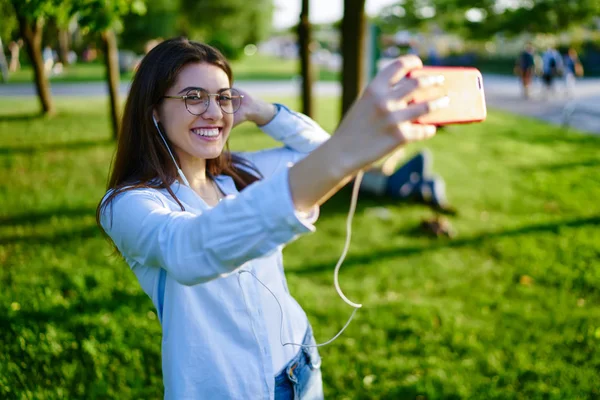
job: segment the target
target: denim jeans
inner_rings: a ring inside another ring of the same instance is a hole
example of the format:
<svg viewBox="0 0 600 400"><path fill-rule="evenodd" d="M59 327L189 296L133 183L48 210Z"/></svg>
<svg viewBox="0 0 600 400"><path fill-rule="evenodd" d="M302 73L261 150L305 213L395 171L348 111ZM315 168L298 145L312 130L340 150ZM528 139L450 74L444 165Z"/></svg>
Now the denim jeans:
<svg viewBox="0 0 600 400"><path fill-rule="evenodd" d="M302 347L294 357L275 378L275 400L321 400L324 398L320 365L321 367L321 359L316 347ZM316 345L310 325L301 344L310 345Z"/></svg>

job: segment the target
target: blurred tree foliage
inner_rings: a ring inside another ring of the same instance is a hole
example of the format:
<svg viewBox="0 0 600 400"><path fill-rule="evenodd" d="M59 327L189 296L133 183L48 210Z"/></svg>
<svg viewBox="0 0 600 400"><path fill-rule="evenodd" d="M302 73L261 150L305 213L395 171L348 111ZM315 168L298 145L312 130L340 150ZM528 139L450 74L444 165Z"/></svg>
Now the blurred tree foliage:
<svg viewBox="0 0 600 400"><path fill-rule="evenodd" d="M119 74L117 34L123 31L123 16L130 14L144 15L146 11L146 5L144 0L73 0L76 6L79 24L83 30L98 35L101 40L107 74L107 81L108 85L113 136L114 140L118 137L120 117L119 80Z"/></svg>
<svg viewBox="0 0 600 400"><path fill-rule="evenodd" d="M230 59L238 58L242 53L245 45L258 42L266 37L270 33L273 7L273 0L256 0L252 1L240 0L146 0L147 11L144 15L130 14L125 16L123 20L125 28L120 37L122 47L128 48L142 54L145 44L150 40L161 38L167 38L180 35L211 44L218 48Z"/></svg>
<svg viewBox="0 0 600 400"><path fill-rule="evenodd" d="M589 23L600 14L600 0L476 0L401 0L396 4L385 7L378 20L384 31L397 30L401 28L429 28L433 26L448 31L457 33L466 38L484 40L500 32L509 36L524 33L554 33L566 30L573 26Z"/></svg>
<svg viewBox="0 0 600 400"><path fill-rule="evenodd" d="M8 43L15 38L14 36L18 28L18 24L14 10L10 4L9 0L0 0L0 39L2 39L4 43Z"/></svg>
<svg viewBox="0 0 600 400"><path fill-rule="evenodd" d="M12 11L8 11L8 22L12 19L13 14L19 28L19 35L23 38L25 45L25 49L32 63L34 70L35 85L42 108L43 114L54 114L54 107L49 87L48 78L44 66L44 61L42 57L42 39L46 21L53 18L59 18L71 12L73 4L71 0L59 1L61 0L0 0L1 5L0 8L8 10L9 5L12 6Z"/></svg>
<svg viewBox="0 0 600 400"><path fill-rule="evenodd" d="M123 24L125 28L120 35L120 43L121 47L129 49L139 54L144 53L146 42L160 38L165 39L171 37L176 36L182 33L179 27L180 11L180 6L179 1L169 0L146 0L146 13L142 15L138 13L129 13L123 17Z"/></svg>
<svg viewBox="0 0 600 400"><path fill-rule="evenodd" d="M191 38L203 41L216 47L224 53L229 59L234 59L241 55L245 45L258 42L266 37L271 29L272 22L273 4L272 0L221 0L217 1L207 0L180 0L180 15L181 33Z"/></svg>

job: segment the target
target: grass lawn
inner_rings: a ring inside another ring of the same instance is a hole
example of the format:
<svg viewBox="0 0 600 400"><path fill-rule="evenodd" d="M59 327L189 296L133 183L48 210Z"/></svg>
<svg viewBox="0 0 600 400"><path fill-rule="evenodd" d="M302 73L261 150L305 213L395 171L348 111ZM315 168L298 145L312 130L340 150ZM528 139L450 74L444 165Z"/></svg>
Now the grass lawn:
<svg viewBox="0 0 600 400"><path fill-rule="evenodd" d="M232 62L232 67L235 72L235 78L237 81L246 80L288 80L293 78L299 74L299 62L294 60L288 60L262 55L256 55L252 56L247 56L237 61ZM106 76L104 64L98 63L91 63L89 64L77 64L68 66L63 74L50 77L50 82L83 82L104 81ZM9 83L28 83L33 81L33 71L30 66L26 66L15 73L9 75ZM338 73L325 70L321 70L316 76L318 79L331 81L340 79ZM134 73L127 73L120 76L122 81L129 81L132 77Z"/></svg>
<svg viewBox="0 0 600 400"><path fill-rule="evenodd" d="M600 399L600 244L600 138L572 133L530 120L492 112L485 124L447 128L427 144L435 156L435 167L446 178L450 197L461 213L451 219L459 234L455 239L431 239L414 231L421 218L432 215L424 208L364 197L359 200L352 245L339 279L347 297L364 305L343 336L321 350L326 399ZM52 119L33 118L38 102L5 98L0 100L0 294L0 399L161 398L160 327L153 307L130 271L101 236L94 219L95 205L102 195L113 150L105 101L56 99L59 114ZM318 341L326 341L340 329L352 310L339 299L333 287L333 268L343 246L349 190L345 189L323 207L316 233L298 240L284 250L290 289L308 313ZM231 140L232 149L257 149L274 143L250 125L235 132ZM317 119L329 130L336 125L337 103L321 99ZM391 218L381 219L376 207L387 207Z"/></svg>
<svg viewBox="0 0 600 400"><path fill-rule="evenodd" d="M79 63L66 67L62 74L50 76L50 82L68 82L70 83L83 82L106 81L106 71L104 65L100 63L91 63L87 64ZM8 83L29 83L34 81L33 67L27 65L16 72L9 74L9 78ZM121 80L127 81L131 79L133 75L132 73L121 74Z"/></svg>

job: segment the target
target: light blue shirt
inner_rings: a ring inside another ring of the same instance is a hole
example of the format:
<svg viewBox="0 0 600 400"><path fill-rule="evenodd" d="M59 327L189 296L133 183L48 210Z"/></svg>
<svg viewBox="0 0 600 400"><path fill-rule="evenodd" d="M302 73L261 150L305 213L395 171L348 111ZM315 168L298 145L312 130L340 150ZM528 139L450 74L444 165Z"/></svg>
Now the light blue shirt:
<svg viewBox="0 0 600 400"><path fill-rule="evenodd" d="M176 181L171 187L184 206L183 212L166 190L136 189L119 194L101 216L101 225L112 239L156 308L162 328L162 362L165 399L270 399L274 397L274 377L300 349L295 346L282 346L281 342L301 343L308 325L305 313L289 293L282 264L282 247L300 235L313 231L318 209L311 218L296 212L289 190L288 167L327 140L330 135L307 117L281 106L275 118L260 129L282 143L285 147L252 153L240 153L260 170L265 178L238 192L231 177L219 176L214 179L227 197L212 209L190 188ZM280 340L281 312L274 298L252 275L243 271L252 272L275 294L283 309L283 335Z"/></svg>

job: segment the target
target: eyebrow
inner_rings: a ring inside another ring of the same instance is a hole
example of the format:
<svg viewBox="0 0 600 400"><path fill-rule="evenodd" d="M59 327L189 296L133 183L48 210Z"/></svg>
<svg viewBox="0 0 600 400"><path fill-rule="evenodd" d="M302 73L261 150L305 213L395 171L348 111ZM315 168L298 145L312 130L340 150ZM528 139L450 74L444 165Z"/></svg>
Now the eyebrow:
<svg viewBox="0 0 600 400"><path fill-rule="evenodd" d="M180 94L181 94L190 90L197 90L201 89L207 91L205 88L192 86L188 86L177 93ZM232 89L229 87L224 87L226 88L222 88L217 91L218 92L229 89Z"/></svg>

